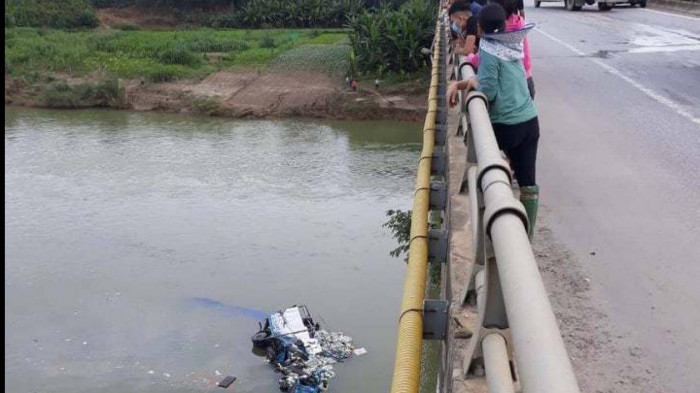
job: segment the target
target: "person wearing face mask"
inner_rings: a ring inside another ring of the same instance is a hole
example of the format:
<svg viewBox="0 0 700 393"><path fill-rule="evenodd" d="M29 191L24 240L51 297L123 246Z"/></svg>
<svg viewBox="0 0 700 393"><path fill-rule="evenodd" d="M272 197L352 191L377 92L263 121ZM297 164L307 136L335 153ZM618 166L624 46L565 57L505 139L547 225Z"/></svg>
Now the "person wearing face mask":
<svg viewBox="0 0 700 393"><path fill-rule="evenodd" d="M476 17L482 8L478 3L461 0L452 4L448 11L451 23L450 27L453 35L456 39L455 53L460 55L467 56L472 63L476 62L471 60L476 56L478 48L477 20ZM475 65L479 65L477 60Z"/></svg>

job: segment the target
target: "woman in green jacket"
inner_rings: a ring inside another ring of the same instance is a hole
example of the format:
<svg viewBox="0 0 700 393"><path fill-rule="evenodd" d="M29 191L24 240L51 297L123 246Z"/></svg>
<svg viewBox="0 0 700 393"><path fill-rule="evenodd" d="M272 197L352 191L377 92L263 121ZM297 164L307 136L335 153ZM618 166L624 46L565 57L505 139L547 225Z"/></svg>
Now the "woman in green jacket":
<svg viewBox="0 0 700 393"><path fill-rule="evenodd" d="M530 223L530 230L528 234L532 239L537 214L539 190L536 181L536 160L539 135L539 126L537 112L529 93L523 62L523 38L534 25L528 25L523 29L509 32L505 32L506 20L505 12L499 4L489 4L481 10L478 21L481 38L479 49L480 64L475 78L453 83L448 90L448 98L451 106L456 105L458 90L466 90L477 89L486 95L489 102L489 115L499 147L508 157L520 190L520 198L526 209Z"/></svg>

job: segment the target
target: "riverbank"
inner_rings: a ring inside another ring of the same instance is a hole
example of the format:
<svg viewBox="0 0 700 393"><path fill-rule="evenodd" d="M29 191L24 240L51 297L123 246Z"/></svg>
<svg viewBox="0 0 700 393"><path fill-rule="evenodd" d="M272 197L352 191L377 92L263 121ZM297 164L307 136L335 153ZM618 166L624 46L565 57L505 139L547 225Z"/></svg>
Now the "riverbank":
<svg viewBox="0 0 700 393"><path fill-rule="evenodd" d="M378 90L360 87L357 92L347 91L330 77L313 73L301 72L280 73L248 71L225 72L221 70L201 80L186 80L158 83L147 83L140 79L118 80L117 96L111 99L100 92L106 82L94 82L87 78L66 78L58 83L62 83L64 95L50 84L36 85L27 84L20 79L5 76L5 105L68 109L107 107L139 111L162 111L176 113L237 118L277 118L300 117L337 119L418 121L426 113L425 99L415 88L421 81L411 81ZM88 95L83 91L96 91Z"/></svg>
<svg viewBox="0 0 700 393"><path fill-rule="evenodd" d="M126 30L107 28L89 31L72 31L30 28L6 28L5 104L49 108L69 108L108 107L144 111L155 110L182 113L243 118L277 118L294 116L337 119L367 119L420 120L426 109L424 97L428 82L425 73L387 78L376 88L373 79L360 81L359 91L348 91L345 81L345 75L350 66L347 32L340 30L314 29L275 29L253 30L218 29Z"/></svg>

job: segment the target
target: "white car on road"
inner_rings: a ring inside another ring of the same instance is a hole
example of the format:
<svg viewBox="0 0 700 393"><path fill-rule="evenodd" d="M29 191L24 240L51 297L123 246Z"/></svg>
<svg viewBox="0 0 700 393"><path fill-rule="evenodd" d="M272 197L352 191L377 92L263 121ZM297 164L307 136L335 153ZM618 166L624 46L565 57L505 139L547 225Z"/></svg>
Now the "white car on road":
<svg viewBox="0 0 700 393"><path fill-rule="evenodd" d="M604 11L608 11L612 9L615 5L620 4L626 3L635 4L639 4L645 8L647 0L604 0L600 1L592 0L564 0L565 6L567 10L572 11L580 11L584 4L592 5L597 3L599 10ZM560 2L563 0L534 0L535 7L540 7L542 2Z"/></svg>

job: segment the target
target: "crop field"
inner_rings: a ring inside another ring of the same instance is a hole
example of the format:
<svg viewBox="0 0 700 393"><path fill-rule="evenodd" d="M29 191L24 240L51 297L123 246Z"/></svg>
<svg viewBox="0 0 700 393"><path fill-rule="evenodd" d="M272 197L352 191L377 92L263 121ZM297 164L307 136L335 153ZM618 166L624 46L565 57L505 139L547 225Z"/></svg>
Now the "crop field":
<svg viewBox="0 0 700 393"><path fill-rule="evenodd" d="M300 60L299 55L310 56L314 63L323 62L334 65L321 71L344 73L349 49L347 43L348 34L345 30L293 29L238 30L230 29L202 29L159 31L88 30L74 31L19 27L5 29L5 72L11 76L32 79L43 78L55 73L82 76L95 72L105 72L121 78L133 78L142 77L153 82L203 77L221 69L266 68L273 63L277 67L285 67L288 61L290 67L307 67L309 62Z"/></svg>

